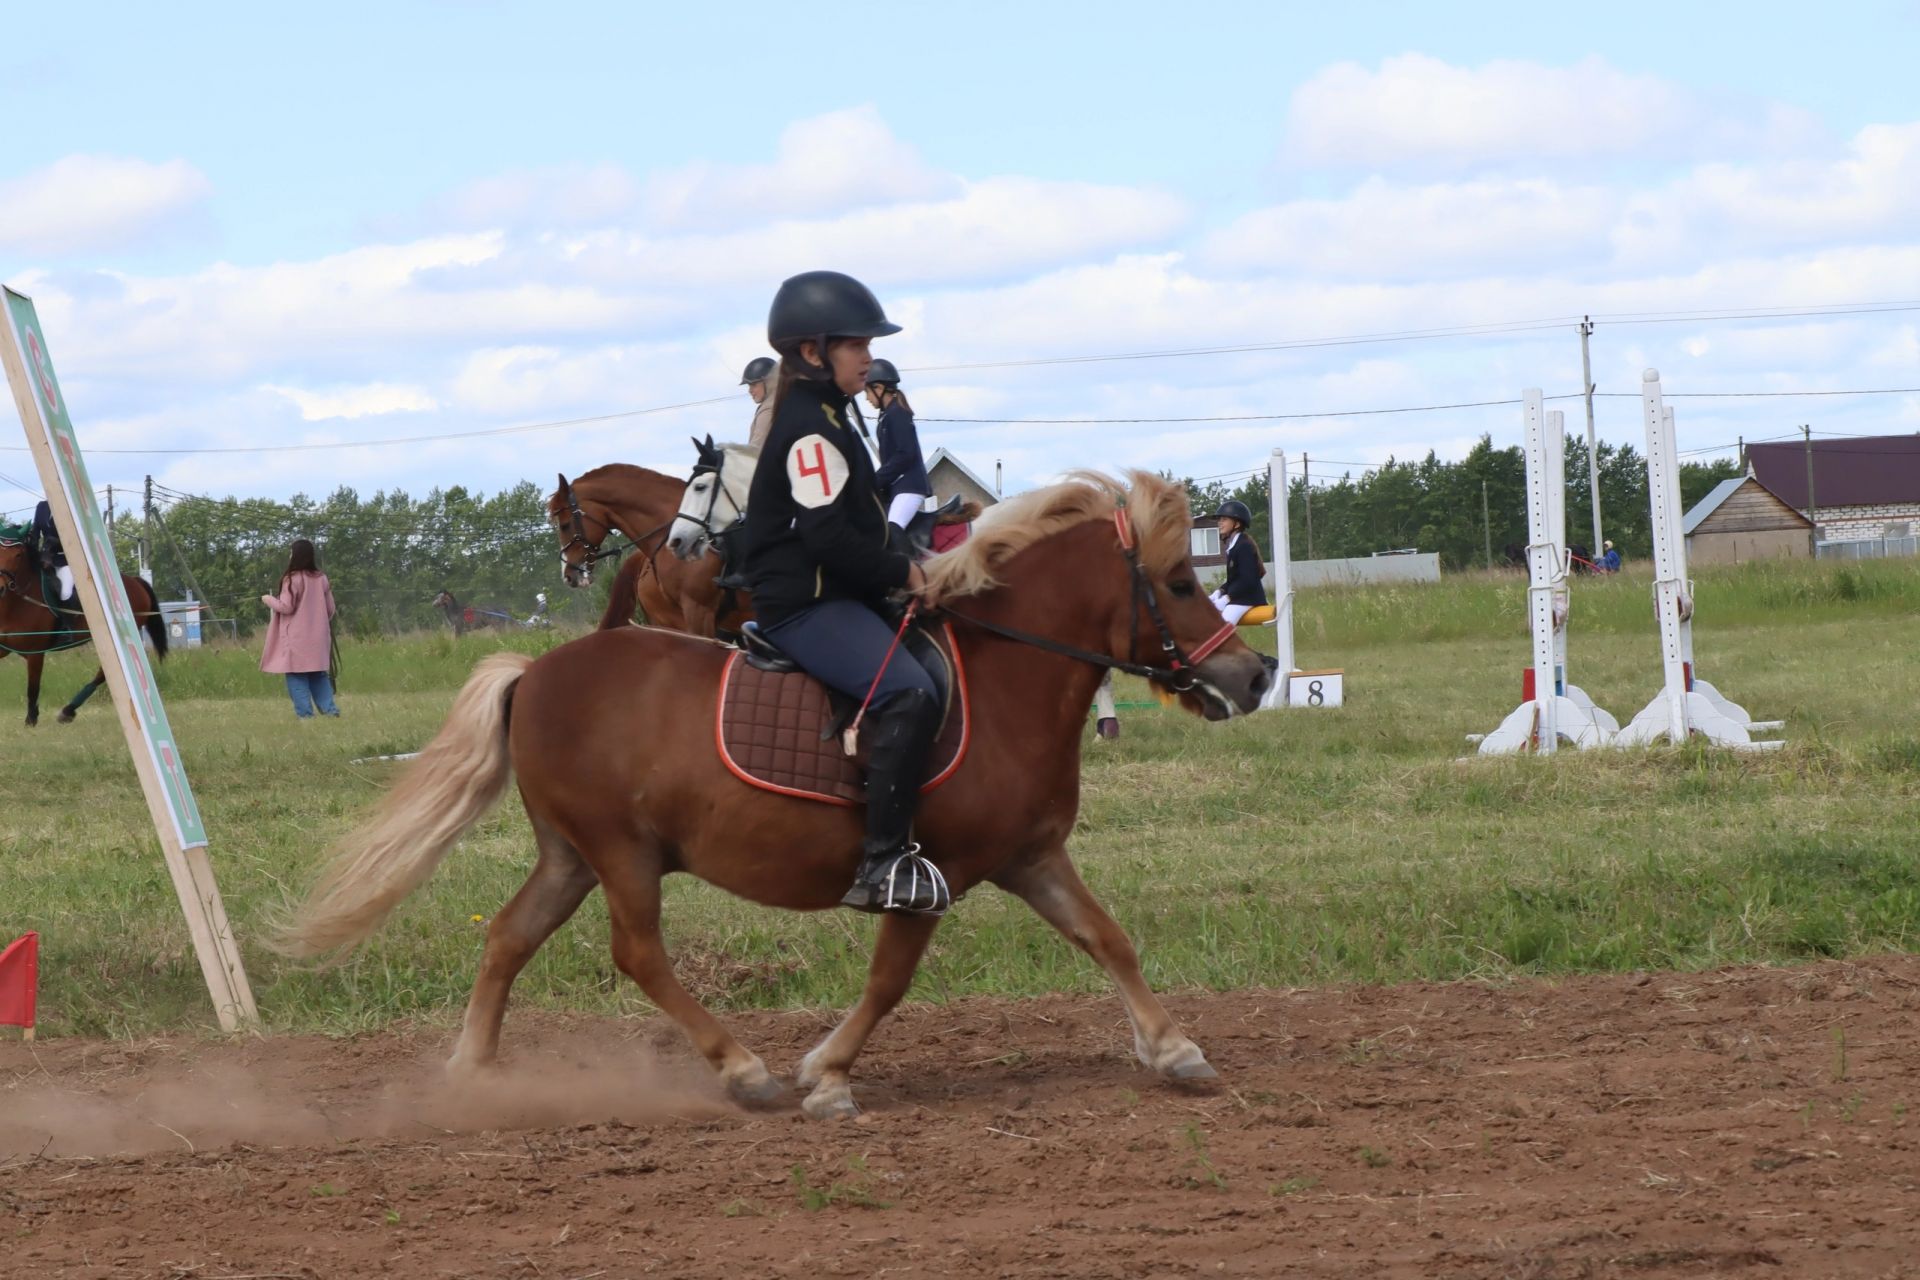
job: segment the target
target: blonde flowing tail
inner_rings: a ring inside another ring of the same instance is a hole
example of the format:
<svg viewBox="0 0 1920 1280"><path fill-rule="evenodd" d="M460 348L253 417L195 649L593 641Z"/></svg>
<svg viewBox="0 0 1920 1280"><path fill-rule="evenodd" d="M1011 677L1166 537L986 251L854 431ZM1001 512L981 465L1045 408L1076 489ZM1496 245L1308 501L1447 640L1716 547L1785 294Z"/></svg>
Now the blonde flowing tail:
<svg viewBox="0 0 1920 1280"><path fill-rule="evenodd" d="M533 659L521 654L497 654L482 661L459 694L444 725L363 826L335 846L322 877L302 903L276 922L267 946L284 955L307 958L347 951L374 933L398 903L427 880L449 850L499 799L511 775L506 729L512 691Z"/></svg>

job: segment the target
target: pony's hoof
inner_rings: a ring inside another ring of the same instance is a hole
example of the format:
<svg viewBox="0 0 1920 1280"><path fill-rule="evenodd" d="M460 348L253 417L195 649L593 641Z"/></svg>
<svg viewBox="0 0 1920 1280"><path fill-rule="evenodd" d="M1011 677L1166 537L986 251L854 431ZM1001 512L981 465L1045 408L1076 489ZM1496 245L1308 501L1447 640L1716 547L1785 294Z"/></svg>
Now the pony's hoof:
<svg viewBox="0 0 1920 1280"><path fill-rule="evenodd" d="M1196 1082L1217 1079L1220 1074L1203 1057L1198 1060L1178 1063L1170 1067L1165 1073L1168 1079L1178 1082Z"/></svg>
<svg viewBox="0 0 1920 1280"><path fill-rule="evenodd" d="M737 1077L727 1080L725 1086L728 1094L739 1105L749 1108L762 1108L776 1104L786 1096L786 1088L775 1078L763 1068L754 1076Z"/></svg>
<svg viewBox="0 0 1920 1280"><path fill-rule="evenodd" d="M57 722L63 724L68 724L73 722L75 718L75 714L72 710L63 709L57 716Z"/></svg>
<svg viewBox="0 0 1920 1280"><path fill-rule="evenodd" d="M802 1111L812 1119L826 1121L849 1120L859 1117L860 1109L852 1098L850 1088L844 1085L837 1088L818 1088L802 1101Z"/></svg>
<svg viewBox="0 0 1920 1280"><path fill-rule="evenodd" d="M482 1061L457 1053L448 1059L443 1068L444 1076L449 1082L457 1084L470 1083L489 1078L493 1075L496 1063L492 1060Z"/></svg>

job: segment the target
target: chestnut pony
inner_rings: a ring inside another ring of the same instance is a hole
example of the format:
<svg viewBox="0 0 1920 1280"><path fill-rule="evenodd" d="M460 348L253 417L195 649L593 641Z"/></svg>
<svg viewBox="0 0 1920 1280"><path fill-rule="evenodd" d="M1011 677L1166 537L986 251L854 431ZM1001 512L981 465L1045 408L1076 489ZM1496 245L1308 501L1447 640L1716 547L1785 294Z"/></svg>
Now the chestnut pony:
<svg viewBox="0 0 1920 1280"><path fill-rule="evenodd" d="M332 954L365 940L495 802L515 774L540 855L525 885L494 918L450 1070L480 1069L494 1061L510 985L532 955L598 884L608 896L614 961L684 1030L738 1101L767 1104L784 1088L677 980L660 935L661 877L681 870L753 902L794 910L834 909L855 869L862 832L861 812L760 791L736 779L718 760L712 736L726 647L650 627L597 630L538 658L498 654L480 663L435 739L361 828L338 845L318 885L279 927L277 948L298 957ZM951 779L923 800L916 837L958 896L985 881L1018 896L1107 970L1123 995L1141 1061L1166 1077L1195 1080L1216 1074L1147 987L1130 941L1084 886L1066 849L1078 810L1080 733L1105 665L1150 674L1190 710L1215 720L1254 709L1270 677L1206 598L1189 560L1189 501L1180 486L1137 472L1128 486L1092 473L1011 500L965 545L927 563L927 603L947 612L971 693L972 747ZM848 1073L873 1029L905 993L939 919L889 914L881 920L865 992L857 1006L798 1066L806 1113L819 1119L856 1115Z"/></svg>
<svg viewBox="0 0 1920 1280"><path fill-rule="evenodd" d="M609 464L585 473L570 482L563 474L547 503L548 517L562 544L563 579L573 588L589 586L596 563L614 553L604 544L616 532L627 537L636 553L619 570L600 627L621 627L631 622L637 604L651 625L711 638L722 624L736 628L753 614L744 592L728 600L716 580L723 570L720 556L709 553L687 562L659 551L677 515L688 482L629 464Z"/></svg>

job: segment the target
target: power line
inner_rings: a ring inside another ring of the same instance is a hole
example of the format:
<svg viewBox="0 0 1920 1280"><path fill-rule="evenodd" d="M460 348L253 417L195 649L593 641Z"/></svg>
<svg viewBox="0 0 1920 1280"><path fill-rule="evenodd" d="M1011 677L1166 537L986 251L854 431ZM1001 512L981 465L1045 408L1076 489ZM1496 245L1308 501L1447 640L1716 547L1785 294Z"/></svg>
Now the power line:
<svg viewBox="0 0 1920 1280"><path fill-rule="evenodd" d="M161 448L139 449L87 448L88 455L165 455L244 454L324 451L381 447L491 437L587 425L714 404L735 399L730 395L692 401L569 419L463 432L351 441L300 444L190 448Z"/></svg>

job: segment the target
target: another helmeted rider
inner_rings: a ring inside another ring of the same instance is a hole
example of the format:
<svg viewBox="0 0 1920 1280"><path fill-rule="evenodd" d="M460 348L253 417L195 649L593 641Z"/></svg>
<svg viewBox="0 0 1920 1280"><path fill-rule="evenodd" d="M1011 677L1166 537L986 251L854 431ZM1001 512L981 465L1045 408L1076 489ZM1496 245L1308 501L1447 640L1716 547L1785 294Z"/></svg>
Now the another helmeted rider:
<svg viewBox="0 0 1920 1280"><path fill-rule="evenodd" d="M879 461L876 479L885 498L889 522L904 530L923 509L932 489L917 437L912 408L899 388L900 376L891 361L875 358L867 374L866 393L870 403L879 411L877 430Z"/></svg>
<svg viewBox="0 0 1920 1280"><path fill-rule="evenodd" d="M763 446L772 423L774 378L777 368L776 361L767 357L756 357L745 366L741 379L756 407L749 434L749 444L756 448Z"/></svg>
<svg viewBox="0 0 1920 1280"><path fill-rule="evenodd" d="M1229 499L1221 504L1213 517L1217 522L1228 572L1225 580L1211 597L1227 622L1237 624L1250 609L1268 603L1263 581L1264 569L1259 553L1248 532L1253 517L1245 503L1237 499Z"/></svg>
<svg viewBox="0 0 1920 1280"><path fill-rule="evenodd" d="M941 710L933 681L903 647L894 649L895 627L883 618L889 592L923 588L926 578L891 531L869 454L854 429L852 400L869 380L870 339L899 332L867 287L842 273L814 270L783 282L769 310L768 341L781 355L771 428L751 483L742 545L745 570L764 634L807 672L848 696L863 700L873 690L861 731L870 744L865 836L859 870L842 904L864 911L893 910L937 914L949 905L944 883L911 841L911 827L932 741L938 732Z"/></svg>
<svg viewBox="0 0 1920 1280"><path fill-rule="evenodd" d="M74 598L75 580L65 554L58 529L53 519L49 502L42 500L36 504L32 519L33 541L42 564L53 568L58 584L59 600L55 603L63 603Z"/></svg>

